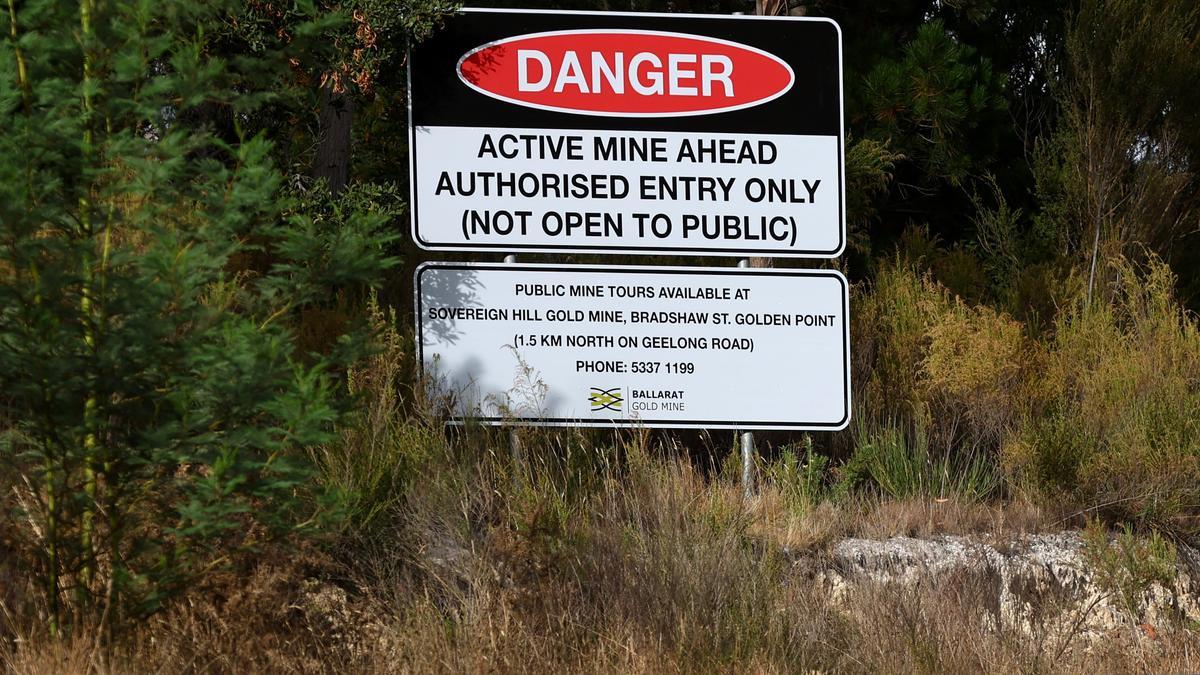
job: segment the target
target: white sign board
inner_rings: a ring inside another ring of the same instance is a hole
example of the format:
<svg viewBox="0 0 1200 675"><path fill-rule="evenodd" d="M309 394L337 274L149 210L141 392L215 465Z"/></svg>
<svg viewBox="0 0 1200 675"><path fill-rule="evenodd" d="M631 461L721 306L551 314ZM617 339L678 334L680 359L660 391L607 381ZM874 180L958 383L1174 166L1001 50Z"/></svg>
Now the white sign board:
<svg viewBox="0 0 1200 675"><path fill-rule="evenodd" d="M447 398L454 418L497 424L517 422L548 425L835 430L845 428L850 417L848 291L846 279L836 271L814 270L506 264L425 263L416 270L416 306L421 364L436 393Z"/></svg>
<svg viewBox="0 0 1200 675"><path fill-rule="evenodd" d="M501 10L465 10L447 19L445 27L411 52L409 61L411 205L413 236L418 245L432 250L529 251L838 257L845 243L840 29L828 19Z"/></svg>

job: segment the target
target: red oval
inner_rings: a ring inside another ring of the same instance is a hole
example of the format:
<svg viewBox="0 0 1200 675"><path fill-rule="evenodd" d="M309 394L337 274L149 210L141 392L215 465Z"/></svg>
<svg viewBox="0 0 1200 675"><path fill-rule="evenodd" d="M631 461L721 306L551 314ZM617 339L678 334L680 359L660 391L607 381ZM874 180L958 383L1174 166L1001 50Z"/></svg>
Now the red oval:
<svg viewBox="0 0 1200 675"><path fill-rule="evenodd" d="M773 54L741 44L709 37L667 32L627 30L572 30L521 35L486 44L466 53L458 62L458 75L465 84L488 96L526 107L581 114L634 117L660 117L701 115L735 110L763 104L786 93L796 80L790 66Z"/></svg>

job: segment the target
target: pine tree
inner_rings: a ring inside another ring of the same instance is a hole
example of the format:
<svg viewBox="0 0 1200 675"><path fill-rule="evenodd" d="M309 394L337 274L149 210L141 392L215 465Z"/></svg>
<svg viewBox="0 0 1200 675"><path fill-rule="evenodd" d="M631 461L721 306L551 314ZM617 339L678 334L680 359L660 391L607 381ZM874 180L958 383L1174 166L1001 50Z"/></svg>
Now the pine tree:
<svg viewBox="0 0 1200 675"><path fill-rule="evenodd" d="M333 381L339 363L361 352L361 342L343 334L324 355L300 351L291 326L300 314L336 293L359 292L373 285L390 264L381 216L349 211L319 222L289 205L266 139L249 133L287 72L286 56L263 49L253 54L213 50L211 42L243 9L226 2L81 0L77 6L52 0L9 1L0 58L0 431L0 474L23 540L18 552L43 583L50 632L60 632L72 621L98 621L113 627L155 611L172 595L241 551L310 522L318 500L306 486L305 448L327 440L342 410Z"/></svg>

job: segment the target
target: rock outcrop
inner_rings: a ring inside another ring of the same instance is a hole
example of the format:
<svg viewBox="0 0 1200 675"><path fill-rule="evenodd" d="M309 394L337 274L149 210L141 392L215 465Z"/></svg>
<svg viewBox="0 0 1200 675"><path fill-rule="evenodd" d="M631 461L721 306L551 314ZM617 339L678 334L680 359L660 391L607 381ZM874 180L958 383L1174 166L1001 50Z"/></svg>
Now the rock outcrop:
<svg viewBox="0 0 1200 675"><path fill-rule="evenodd" d="M844 539L820 554L798 556L796 562L807 570L836 603L851 607L854 594L883 587L911 588L971 584L982 599L989 620L996 626L1032 634L1050 634L1093 642L1123 628L1151 639L1164 627L1200 623L1200 554L1184 545L1167 565L1175 568L1162 579L1138 578L1137 573L1105 573L1077 530L1053 534L1027 535L1002 541L987 537L942 536L924 539L897 536L886 540Z"/></svg>

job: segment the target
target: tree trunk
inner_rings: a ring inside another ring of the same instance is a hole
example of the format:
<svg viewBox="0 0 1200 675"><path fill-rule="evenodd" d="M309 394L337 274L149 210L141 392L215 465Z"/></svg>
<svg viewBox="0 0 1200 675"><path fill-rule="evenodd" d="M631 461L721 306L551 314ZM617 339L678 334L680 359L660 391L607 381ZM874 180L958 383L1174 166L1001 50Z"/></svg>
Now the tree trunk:
<svg viewBox="0 0 1200 675"><path fill-rule="evenodd" d="M328 184L330 191L336 195L344 189L349 179L351 148L351 135L355 104L353 96L347 93L334 93L330 85L321 90L321 108L319 118L319 136L312 171L314 179L324 179Z"/></svg>

